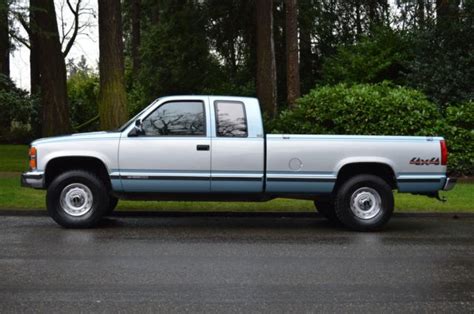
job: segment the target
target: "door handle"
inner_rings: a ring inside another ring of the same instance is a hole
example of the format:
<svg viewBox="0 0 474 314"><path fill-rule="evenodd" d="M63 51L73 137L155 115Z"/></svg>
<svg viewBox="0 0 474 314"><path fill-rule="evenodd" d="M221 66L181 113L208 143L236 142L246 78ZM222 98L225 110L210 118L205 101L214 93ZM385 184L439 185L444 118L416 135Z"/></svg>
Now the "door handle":
<svg viewBox="0 0 474 314"><path fill-rule="evenodd" d="M210 150L210 146L208 145L197 145L196 149L198 150L196 151L208 151Z"/></svg>

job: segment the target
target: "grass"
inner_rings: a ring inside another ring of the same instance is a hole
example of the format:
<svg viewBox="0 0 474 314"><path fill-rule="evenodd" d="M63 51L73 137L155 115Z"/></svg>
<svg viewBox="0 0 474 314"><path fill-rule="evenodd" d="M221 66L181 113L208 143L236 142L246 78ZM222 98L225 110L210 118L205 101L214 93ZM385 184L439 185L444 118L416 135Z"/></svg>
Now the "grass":
<svg viewBox="0 0 474 314"><path fill-rule="evenodd" d="M28 170L28 145L0 145L0 172L20 172Z"/></svg>
<svg viewBox="0 0 474 314"><path fill-rule="evenodd" d="M0 209L12 209L16 210L25 209L45 209L45 191L20 187L20 172L26 170L28 165L27 146L23 145L0 145ZM311 201L299 200L277 199L267 202L260 203L242 202L173 202L163 201L159 202L153 201L119 201L118 210L180 211L206 211L215 212L222 211L245 212L314 212L314 206ZM396 211L401 212L474 212L474 183L459 183L452 191L440 193L449 200L443 203L431 198L406 194L395 194Z"/></svg>

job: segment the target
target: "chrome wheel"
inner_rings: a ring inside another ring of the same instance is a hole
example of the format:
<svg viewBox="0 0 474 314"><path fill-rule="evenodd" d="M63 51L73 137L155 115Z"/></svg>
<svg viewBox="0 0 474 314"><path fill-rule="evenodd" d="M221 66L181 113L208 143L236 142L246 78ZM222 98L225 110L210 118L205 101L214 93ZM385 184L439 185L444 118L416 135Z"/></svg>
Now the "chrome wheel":
<svg viewBox="0 0 474 314"><path fill-rule="evenodd" d="M91 210L93 203L93 196L91 190L85 185L81 183L72 183L64 188L61 192L60 197L60 204L62 209L68 214L75 217L82 216L89 212Z"/></svg>
<svg viewBox="0 0 474 314"><path fill-rule="evenodd" d="M350 204L351 209L354 215L359 218L366 220L374 218L381 210L382 203L380 195L375 189L367 187L363 187L358 189L351 195Z"/></svg>

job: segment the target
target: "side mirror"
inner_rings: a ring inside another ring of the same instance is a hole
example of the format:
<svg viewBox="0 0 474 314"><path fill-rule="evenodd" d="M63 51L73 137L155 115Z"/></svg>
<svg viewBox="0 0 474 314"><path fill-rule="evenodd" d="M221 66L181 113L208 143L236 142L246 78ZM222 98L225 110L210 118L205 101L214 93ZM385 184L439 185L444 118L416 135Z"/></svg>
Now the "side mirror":
<svg viewBox="0 0 474 314"><path fill-rule="evenodd" d="M133 129L129 132L128 136L131 137L135 137L144 134L144 132L142 126L142 121L139 119L138 118L135 122L135 125Z"/></svg>

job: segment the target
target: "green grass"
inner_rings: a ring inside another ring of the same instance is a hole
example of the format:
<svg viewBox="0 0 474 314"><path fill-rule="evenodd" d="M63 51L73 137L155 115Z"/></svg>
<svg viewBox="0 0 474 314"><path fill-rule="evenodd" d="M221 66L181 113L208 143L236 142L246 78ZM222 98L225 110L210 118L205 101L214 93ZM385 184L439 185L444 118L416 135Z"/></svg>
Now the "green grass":
<svg viewBox="0 0 474 314"><path fill-rule="evenodd" d="M0 172L9 171L20 172L28 170L28 145L0 145Z"/></svg>
<svg viewBox="0 0 474 314"><path fill-rule="evenodd" d="M28 146L24 145L0 145L0 209L45 209L45 191L20 187L20 172L26 170L28 166L28 158L27 154ZM183 211L213 211L258 212L314 212L314 206L312 201L279 199L261 203L239 202L166 202L120 201L118 208L123 210ZM443 203L431 198L406 194L395 194L396 204L396 211L403 212L474 212L474 183L459 183L452 191L440 193L442 196L446 196L448 201Z"/></svg>
<svg viewBox="0 0 474 314"><path fill-rule="evenodd" d="M279 199L268 202L259 203L243 202L188 202L120 201L118 208L122 210L178 211L206 211L215 212L222 211L245 212L313 212L314 208L312 201ZM474 212L474 183L460 183L452 191L440 193L447 197L448 201L443 203L433 199L422 196L416 196L408 194L395 194L396 204L396 211L401 212ZM4 173L0 174L0 209L45 209L45 192L43 191L20 187L19 173Z"/></svg>

